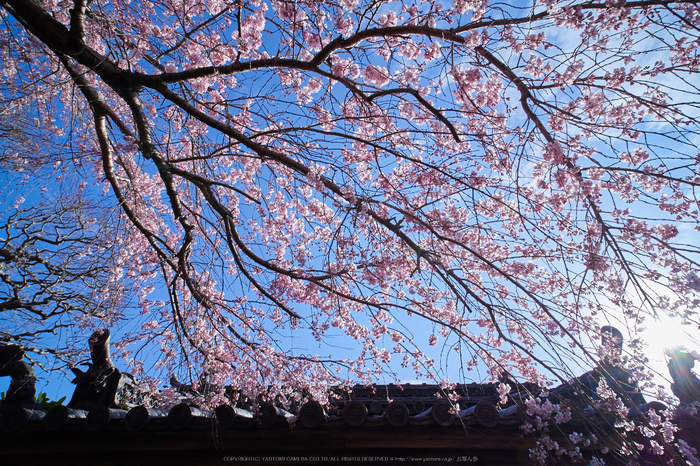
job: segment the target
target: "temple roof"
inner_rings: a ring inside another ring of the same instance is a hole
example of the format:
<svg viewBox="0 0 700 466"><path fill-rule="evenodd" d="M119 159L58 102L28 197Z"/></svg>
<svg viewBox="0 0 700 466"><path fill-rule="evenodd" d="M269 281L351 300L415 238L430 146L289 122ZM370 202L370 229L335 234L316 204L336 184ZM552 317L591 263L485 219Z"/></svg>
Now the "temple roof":
<svg viewBox="0 0 700 466"><path fill-rule="evenodd" d="M351 464L386 461L390 458L417 461L427 464L442 464L446 461L499 465L527 461L527 449L535 443L534 438L523 435L519 427L528 418L521 405L497 408L498 397L494 384L471 384L458 387L461 397L454 405L444 397L438 385L424 384L356 386L347 397L337 398L327 408L312 400L295 409L285 410L266 401L242 406L221 405L208 412L183 402L168 409L139 407L127 409L101 407L82 409L59 406L47 412L22 408L3 411L1 444L3 456L25 461L29 450L37 462L47 461L54 465L58 454L65 455L67 465L81 454L118 455L121 461L133 463L161 460L183 464L210 464L225 461L249 464L280 464L325 462L323 458Z"/></svg>
<svg viewBox="0 0 700 466"><path fill-rule="evenodd" d="M584 457L609 447L608 464L616 464L614 450L619 447L619 435L611 414L595 407L595 386L602 378L618 390L629 409L627 416L632 420L641 420L650 409L663 415L666 406L656 401L646 402L622 369L601 363L598 368L543 394L535 384L510 382L511 391L501 397L496 383L457 384L447 391L436 384L360 385L349 388L329 387L330 403L324 405L306 396L300 404L248 398L227 388L228 403L207 409L195 406L196 390L172 378L171 383L180 394L180 403L166 407L150 407L145 404L126 406L121 396L133 386L133 377L116 369L108 356L109 332L104 331L92 339L93 360L87 372L74 368L76 391L68 406L59 405L47 411L34 400L34 373L15 348L0 348L0 374L13 376L7 398L0 404L0 457L24 463L28 460L45 464L93 463L97 454L100 464L130 464L164 462L185 464L240 463L280 464L326 462L367 463L367 458L442 464L446 461L488 464L529 464L527 452L538 440L527 425L537 423L527 404L533 400L565 404L574 408L570 419L547 427L548 435L563 442L575 431L595 432L600 444L581 447ZM675 422L689 441L700 438L700 423L692 415ZM678 382L683 380L679 374L693 365L681 358L675 367ZM694 393L686 382L683 394Z"/></svg>

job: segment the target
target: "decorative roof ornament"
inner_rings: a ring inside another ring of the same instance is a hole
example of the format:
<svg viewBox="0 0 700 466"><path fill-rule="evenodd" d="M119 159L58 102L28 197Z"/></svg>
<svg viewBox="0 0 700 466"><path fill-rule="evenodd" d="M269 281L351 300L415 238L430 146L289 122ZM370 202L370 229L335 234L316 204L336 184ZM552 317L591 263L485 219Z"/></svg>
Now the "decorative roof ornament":
<svg viewBox="0 0 700 466"><path fill-rule="evenodd" d="M7 376L12 378L5 397L0 404L0 431L6 433L21 430L31 421L41 421L44 417L45 411L41 405L35 401L36 383L35 373L31 365L23 359L25 352L19 345L0 343L0 377Z"/></svg>
<svg viewBox="0 0 700 466"><path fill-rule="evenodd" d="M44 422L45 429L51 431L60 429L72 420L84 420L89 431L95 431L100 430L113 421L117 421L126 417L127 412L124 408L130 408L137 405L130 401L136 399L134 391L135 384L132 374L123 373L116 368L111 359L109 344L111 335L109 329L101 329L94 332L88 340L91 353L91 363L84 363L88 368L87 372L72 366L71 371L77 376L72 381L76 386L73 396L67 406L60 405L53 408L47 413Z"/></svg>
<svg viewBox="0 0 700 466"><path fill-rule="evenodd" d="M700 402L700 380L696 374L691 372L696 360L699 358L696 352L689 352L679 347L671 349L667 353L670 358L668 364L669 371L674 383L671 384L671 389L675 396L679 399L682 404L690 404L694 402Z"/></svg>
<svg viewBox="0 0 700 466"><path fill-rule="evenodd" d="M604 354L595 368L572 380L562 384L551 390L550 395L550 400L571 400L581 407L586 407L599 398L597 391L601 381L605 381L607 385L622 397L623 402L631 408L646 405L646 401L639 388L629 372L623 367L622 360L623 336L619 330L611 326L603 326L601 330L601 348Z"/></svg>
<svg viewBox="0 0 700 466"><path fill-rule="evenodd" d="M700 417L697 412L700 405L700 379L692 370L696 360L700 359L700 355L694 351L690 352L683 348L677 347L666 351L669 357L668 366L669 372L673 380L671 387L672 392L680 400L680 405L675 414L675 422L679 429L678 438L697 450L700 450Z"/></svg>
<svg viewBox="0 0 700 466"><path fill-rule="evenodd" d="M117 408L124 404L124 401L133 390L134 380L130 374L120 372L112 362L109 348L111 335L109 329L101 329L94 332L88 341L91 353L92 362L84 364L88 366L88 371L84 371L75 367L70 368L76 376L72 381L76 386L73 396L68 404L68 408L85 409L89 410L98 407Z"/></svg>
<svg viewBox="0 0 700 466"><path fill-rule="evenodd" d="M12 380L8 389L4 400L0 403L4 406L11 405L25 407L33 409L37 406L34 399L36 392L35 386L36 382L36 377L32 366L27 362L23 360L24 351L20 346L0 343L0 377L5 376L10 376Z"/></svg>

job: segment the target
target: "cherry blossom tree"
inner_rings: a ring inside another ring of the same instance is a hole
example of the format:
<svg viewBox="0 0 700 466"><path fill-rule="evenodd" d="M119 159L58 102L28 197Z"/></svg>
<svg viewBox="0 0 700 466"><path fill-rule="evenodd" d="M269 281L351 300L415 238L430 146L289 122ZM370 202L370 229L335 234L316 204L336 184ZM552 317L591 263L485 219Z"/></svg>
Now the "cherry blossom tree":
<svg viewBox="0 0 700 466"><path fill-rule="evenodd" d="M0 114L0 176L11 188L17 183L16 189L5 189L0 195L6 208L0 215L0 340L21 345L35 363L46 362L46 356L66 362L73 362L78 348L66 346L76 336L82 340L79 328L89 329L96 317L106 325L128 311L131 291L124 293L131 281L120 276L124 264L120 262L119 225L110 221L110 217L119 219L119 207L107 205L106 211L99 199L94 199L84 193L86 182L72 189L73 176L65 177L61 165L75 175L76 163L63 163L62 148L53 145L53 138L25 113L18 111L15 105L9 104Z"/></svg>
<svg viewBox="0 0 700 466"><path fill-rule="evenodd" d="M38 355L50 354L68 362L78 348L61 347L54 336L62 332L71 333L78 326L89 328L93 316L105 320L105 324L123 314L129 300L124 293L124 283L114 271L121 265L115 260L113 239L94 232L99 224L94 217L87 217L85 206L59 204L55 207L34 206L14 212L5 219L0 240L0 317L2 324L0 339L19 343L26 349Z"/></svg>
<svg viewBox="0 0 700 466"><path fill-rule="evenodd" d="M420 377L472 381L477 368L486 367L488 380L503 375L544 385L561 383L598 362L597 343L601 325L625 323L629 369L644 382L644 355L637 331L661 312L698 326L698 202L698 87L700 9L690 0L496 2L492 1L343 1L55 0L2 0L2 100L30 109L37 123L70 142L68 164L79 164L86 193L103 190L124 221L117 238L127 259L114 271L136 281L140 327L119 346L138 371L142 358L129 354L127 344L139 340L159 348L158 367L167 373L185 369L246 393L323 398L328 384L376 380L401 366L413 368ZM353 356L322 355L295 348L294 334L331 344L340 333L355 343ZM429 348L440 345L449 355L434 356Z"/></svg>

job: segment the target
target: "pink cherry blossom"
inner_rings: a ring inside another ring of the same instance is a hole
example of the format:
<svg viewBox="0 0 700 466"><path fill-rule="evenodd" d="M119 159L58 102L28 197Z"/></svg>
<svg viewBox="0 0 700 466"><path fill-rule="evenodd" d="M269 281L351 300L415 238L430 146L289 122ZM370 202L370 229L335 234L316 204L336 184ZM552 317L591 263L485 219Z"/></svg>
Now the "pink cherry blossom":
<svg viewBox="0 0 700 466"><path fill-rule="evenodd" d="M116 354L154 390L173 373L194 383L204 374L242 394L297 404L310 397L328 403L330 386L429 376L450 392L454 383L494 382L501 403L509 403L516 383L530 382L545 390L597 366L604 354L597 343L602 325L625 321L626 354L618 358L644 389L653 389L638 329L659 313L697 325L698 242L692 232L700 230L697 86L700 10L690 2L537 2L529 12L516 5L478 0L373 3L362 0L327 2L162 0L82 2L4 0L0 33L2 96L0 130L3 147L0 166L8 179L1 225L15 236L0 240L5 251L29 245L57 272L44 273L51 287L20 287L21 280L5 280L0 298L26 300L12 315L11 333L42 355L54 326L69 323L80 333L112 325ZM630 407L612 386L601 382L589 410L604 413L625 440L616 454L680 455L690 459L696 454L660 413L651 412L642 420L629 419ZM584 449L599 441L585 429L554 439L550 431L580 415L565 403L541 395L524 401L531 420L522 429L536 436L532 457L544 463L582 461ZM33 264L15 259L9 273L38 273ZM196 401L206 406L226 399L224 391ZM173 402L173 391L160 390L162 403ZM37 291L47 299L29 302Z"/></svg>

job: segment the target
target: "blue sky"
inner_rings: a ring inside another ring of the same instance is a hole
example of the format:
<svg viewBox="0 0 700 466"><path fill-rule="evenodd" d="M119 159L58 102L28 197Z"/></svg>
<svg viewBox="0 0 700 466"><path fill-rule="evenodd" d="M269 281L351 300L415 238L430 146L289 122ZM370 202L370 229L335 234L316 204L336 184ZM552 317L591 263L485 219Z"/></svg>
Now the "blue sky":
<svg viewBox="0 0 700 466"><path fill-rule="evenodd" d="M483 381L487 374L479 367L470 372L461 370L459 355L452 350L455 340L442 338L436 346L432 347L426 344L429 333L440 330L421 318L401 316L401 323L395 321L393 325L409 334L415 334L415 343L428 355L434 359L440 370L436 375L436 379L447 378L457 382ZM336 358L356 354L358 342L346 337L340 329L328 333L324 342L319 343L307 332L285 328L276 333L283 345L294 349L299 354L331 355ZM52 191L68 186L74 189L79 184L82 173L65 172L60 183L54 179L55 173L50 171L42 178L23 182L21 174L9 173L5 174L8 186L21 187L26 206L39 201L43 196L51 197ZM47 392L50 398L54 399L72 393L72 385L58 374L49 375L37 368L39 379L39 389ZM264 75L252 75L245 77L247 86L238 92L238 97L246 99L246 94L270 94L267 79L276 79L276 72L269 72ZM56 337L56 342L69 342L74 347L85 349L88 329L66 329ZM145 364L145 373L156 375L157 347L149 346L145 342L142 350L138 344L131 348L140 352ZM120 326L112 327L115 339L137 330L152 317L135 314L132 319ZM238 295L256 298L240 281L233 281L227 290L228 298ZM295 95L283 96L279 94L275 104L277 108L292 109L290 116L295 114ZM155 282L155 291L148 297L153 300L168 301L163 283ZM548 29L555 41L563 43L576 41L578 33L558 34ZM6 212L11 212L16 201L16 193L9 188L4 191ZM400 378L406 380L416 380L411 368L404 369L393 365ZM692 231L681 231L680 241L697 246L697 240ZM272 171L266 171L260 176L262 193L266 192L264 181L275 179ZM658 144L660 151L666 151L668 143L659 136L646 143ZM277 36L270 36L266 47L271 53L277 50ZM347 90L337 84L332 93L342 101ZM635 203L633 207L637 216L646 216L643 203ZM561 92L553 89L548 95L552 103L564 96ZM255 215L253 206L243 206L242 215L251 217ZM294 116L294 123L307 122L307 116L302 112ZM606 202L627 205L617 196L611 196ZM87 187L96 196L101 195L101 185ZM528 175L532 167L526 165L521 167L522 175ZM449 95L450 80L445 80L444 91ZM514 122L519 119L524 122L525 114L514 115ZM58 368L52 362L45 361L47 369ZM383 166L382 170L391 170L394 165L390 162ZM628 149L616 143L615 149L619 151ZM153 175L156 171L152 166L145 171ZM299 312L307 316L309 310L300 308ZM391 348L394 344L387 340L384 347ZM48 187L48 194L41 193L41 187ZM581 274L583 270L571 270L574 275ZM651 56L647 59L650 63L659 57ZM120 369L126 368L120 360L117 364ZM365 316L361 319L365 324L370 317ZM509 58L515 63L518 57L514 56ZM378 63L379 59L374 57L369 60ZM63 145L69 141L56 141ZM660 125L659 130L669 130ZM504 110L502 104L497 110ZM90 169L86 168L85 173L89 174ZM658 212L654 210L653 215L658 216ZM520 6L528 6L524 1ZM6 385L10 381L1 381ZM605 146L601 143L601 151Z"/></svg>

